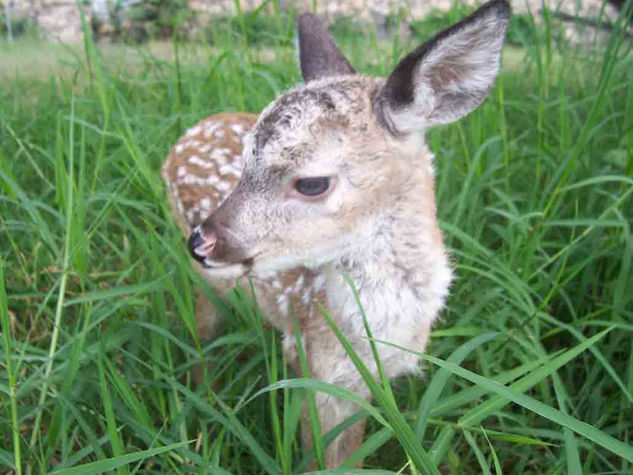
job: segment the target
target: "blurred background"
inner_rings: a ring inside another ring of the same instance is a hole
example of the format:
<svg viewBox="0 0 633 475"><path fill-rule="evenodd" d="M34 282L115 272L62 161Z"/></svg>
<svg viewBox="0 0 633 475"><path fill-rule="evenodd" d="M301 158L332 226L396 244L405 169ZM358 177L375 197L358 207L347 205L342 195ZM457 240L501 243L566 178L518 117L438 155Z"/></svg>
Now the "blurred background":
<svg viewBox="0 0 633 475"><path fill-rule="evenodd" d="M266 23L273 21L272 16L280 11L291 16L297 12L312 11L334 23L334 28L367 28L370 23L382 38L396 31L404 35L421 33L425 25L418 23L423 18L439 27L444 22L449 23L474 7L478 2L471 0L454 1L450 0L320 0L275 1L245 0L238 2L231 0L82 0L82 10L93 34L99 41L141 42L166 38L175 33L190 39L208 36L210 30L229 25L236 14L258 12L258 20L249 25L253 41L265 41L271 30ZM8 40L25 36L67 42L78 42L82 39L81 13L75 0L2 0L2 35ZM552 12L555 26L565 40L576 42L590 41L595 29L608 29L616 19L619 11L624 6L625 0L580 0L516 0L512 2L516 25L527 20L521 17L529 12L540 16L544 5Z"/></svg>
<svg viewBox="0 0 633 475"><path fill-rule="evenodd" d="M329 23L331 32L338 41L351 45L361 45L363 41L373 42L396 53L402 48L424 40L473 11L480 2L473 0L404 0L400 1L386 0L297 0L81 0L3 0L0 4L0 75L12 75L18 70L26 74L41 75L48 71L58 71L74 61L86 31L100 48L105 59L125 67L135 67L148 53L157 59L174 61L173 39L189 46L182 59L186 62L202 62L206 56L205 47L221 48L230 43L249 48L250 57L269 61L274 55L273 50L286 46L292 47L297 14L307 11L315 12ZM517 0L512 2L513 14L507 45L533 49L537 32L547 41L549 49L587 51L606 46L622 9L626 6L625 0ZM633 38L630 14L623 38ZM375 66L381 61L376 57Z"/></svg>

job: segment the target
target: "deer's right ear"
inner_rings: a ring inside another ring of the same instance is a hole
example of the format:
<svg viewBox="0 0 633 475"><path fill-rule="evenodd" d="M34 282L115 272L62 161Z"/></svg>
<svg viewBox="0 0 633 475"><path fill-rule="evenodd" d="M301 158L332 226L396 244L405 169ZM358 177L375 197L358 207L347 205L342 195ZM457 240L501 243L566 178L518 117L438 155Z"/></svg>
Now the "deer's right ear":
<svg viewBox="0 0 633 475"><path fill-rule="evenodd" d="M299 19L299 52L301 68L304 79L306 83L323 77L341 75L355 74L355 71L337 47L333 39L329 34L325 24L313 15L308 13L303 13Z"/></svg>
<svg viewBox="0 0 633 475"><path fill-rule="evenodd" d="M468 114L483 101L491 89L499 69L500 56L510 15L510 10L507 0L492 0L481 7L470 16L441 32L406 56L396 67L374 100L374 111L380 123L394 134L403 134L421 130L432 125L452 122Z"/></svg>

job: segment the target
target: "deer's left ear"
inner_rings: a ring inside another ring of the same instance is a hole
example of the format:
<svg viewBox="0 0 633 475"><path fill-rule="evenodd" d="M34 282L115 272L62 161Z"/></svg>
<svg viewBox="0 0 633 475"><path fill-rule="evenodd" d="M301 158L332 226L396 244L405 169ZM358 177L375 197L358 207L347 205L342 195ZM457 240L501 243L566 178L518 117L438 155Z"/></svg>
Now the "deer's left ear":
<svg viewBox="0 0 633 475"><path fill-rule="evenodd" d="M299 52L301 68L304 79L306 83L310 81L324 77L340 75L356 74L353 68L337 47L333 39L329 34L325 24L317 18L311 14L305 13L299 17Z"/></svg>
<svg viewBox="0 0 633 475"><path fill-rule="evenodd" d="M374 109L380 123L394 134L402 134L420 130L432 125L452 122L468 114L483 101L491 89L499 69L500 56L510 15L510 9L507 0L492 0L463 20L443 31L405 57L396 67L374 100Z"/></svg>

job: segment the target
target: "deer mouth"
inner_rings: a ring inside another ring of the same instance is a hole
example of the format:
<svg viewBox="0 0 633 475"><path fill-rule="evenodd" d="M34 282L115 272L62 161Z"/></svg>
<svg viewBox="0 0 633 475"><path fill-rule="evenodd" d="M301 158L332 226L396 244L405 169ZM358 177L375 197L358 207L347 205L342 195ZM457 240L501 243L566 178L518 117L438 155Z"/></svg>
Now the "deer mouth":
<svg viewBox="0 0 633 475"><path fill-rule="evenodd" d="M253 265L253 258L247 258L240 262L236 263L223 263L209 259L205 259L202 263L205 273L211 277L226 279L239 278L249 274L251 272Z"/></svg>

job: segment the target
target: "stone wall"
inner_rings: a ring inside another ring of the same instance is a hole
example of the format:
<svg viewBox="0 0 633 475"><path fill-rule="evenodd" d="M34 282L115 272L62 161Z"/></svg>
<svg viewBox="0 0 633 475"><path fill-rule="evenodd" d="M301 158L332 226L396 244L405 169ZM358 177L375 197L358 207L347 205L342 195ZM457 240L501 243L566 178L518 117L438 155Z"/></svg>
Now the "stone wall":
<svg viewBox="0 0 633 475"><path fill-rule="evenodd" d="M64 42L73 42L81 40L82 32L80 14L75 1L71 0L38 0L38 7L33 16L36 18L36 23L41 30L47 36L52 39Z"/></svg>
<svg viewBox="0 0 633 475"><path fill-rule="evenodd" d="M1 5L5 8L0 9L4 14L8 9L10 17L14 19L23 18L28 18L31 23L37 27L45 39L67 42L74 42L81 39L81 22L78 8L75 0L8 0Z"/></svg>
<svg viewBox="0 0 633 475"><path fill-rule="evenodd" d="M449 10L454 4L456 0L318 0L316 13L330 21L341 16L351 16L361 20L374 22L380 36L386 32L385 21L387 15L396 12L404 13L407 20L423 18L434 10ZM614 22L618 16L618 10L610 3L603 4L603 0L544 0L550 9L567 16L589 19L602 18L603 22ZM561 22L554 18L554 23L560 24L565 37L571 44L592 45L596 37L596 29L586 24L576 24L572 21ZM199 12L205 19L217 14L232 15L236 13L235 0L189 0L190 8ZM513 12L518 13L532 12L539 22L541 17L537 14L542 10L542 0L510 0ZM298 12L313 10L313 0L280 0L280 6L284 9L293 9ZM261 0L241 0L242 10L246 11L254 9L261 4ZM484 1L478 0L457 0L465 6L479 6ZM608 40L608 35L601 31L599 37L602 42Z"/></svg>
<svg viewBox="0 0 633 475"><path fill-rule="evenodd" d="M406 12L408 18L421 18L434 9L445 10L453 6L454 0L317 0L317 13L331 21L338 16L351 16L366 21L381 22L387 14L400 11ZM68 42L81 41L81 25L79 12L75 0L9 0L12 14L28 15L41 30L46 38ZM545 0L552 8L571 15L578 15L582 17L597 18L602 8L602 0ZM204 24L211 16L219 14L231 15L236 13L235 0L189 0L189 8L196 11L200 24ZM536 14L541 8L541 0L511 0L514 12L525 12L529 10ZM91 0L86 9L87 16L94 15L107 24L108 18L103 12L108 0ZM281 9L293 9L298 12L312 10L313 0L280 0ZM253 10L259 6L262 0L241 0L241 7L243 11ZM609 3L604 9L604 18L612 20L617 17L617 10ZM482 3L475 0L461 0L466 6ZM135 3L140 0L124 0L124 3Z"/></svg>
<svg viewBox="0 0 633 475"><path fill-rule="evenodd" d="M335 18L339 16L355 16L365 20L369 20L378 15L385 15L402 10L406 12L413 18L421 18L433 10L449 10L453 5L455 0L317 0L317 13L329 19ZM562 12L573 15L577 13L584 17L597 17L602 7L602 0L544 0L553 9L558 9ZM235 0L190 0L189 4L191 9L210 14L236 14ZM542 9L542 0L510 0L513 11L522 13L530 10L535 13ZM313 0L280 0L280 6L284 9L293 8L297 11L312 11ZM261 0L241 0L241 6L244 11L255 9L261 4ZM610 3L605 10L608 18L617 17L617 11ZM459 0L466 5L476 5L484 2L477 0Z"/></svg>

